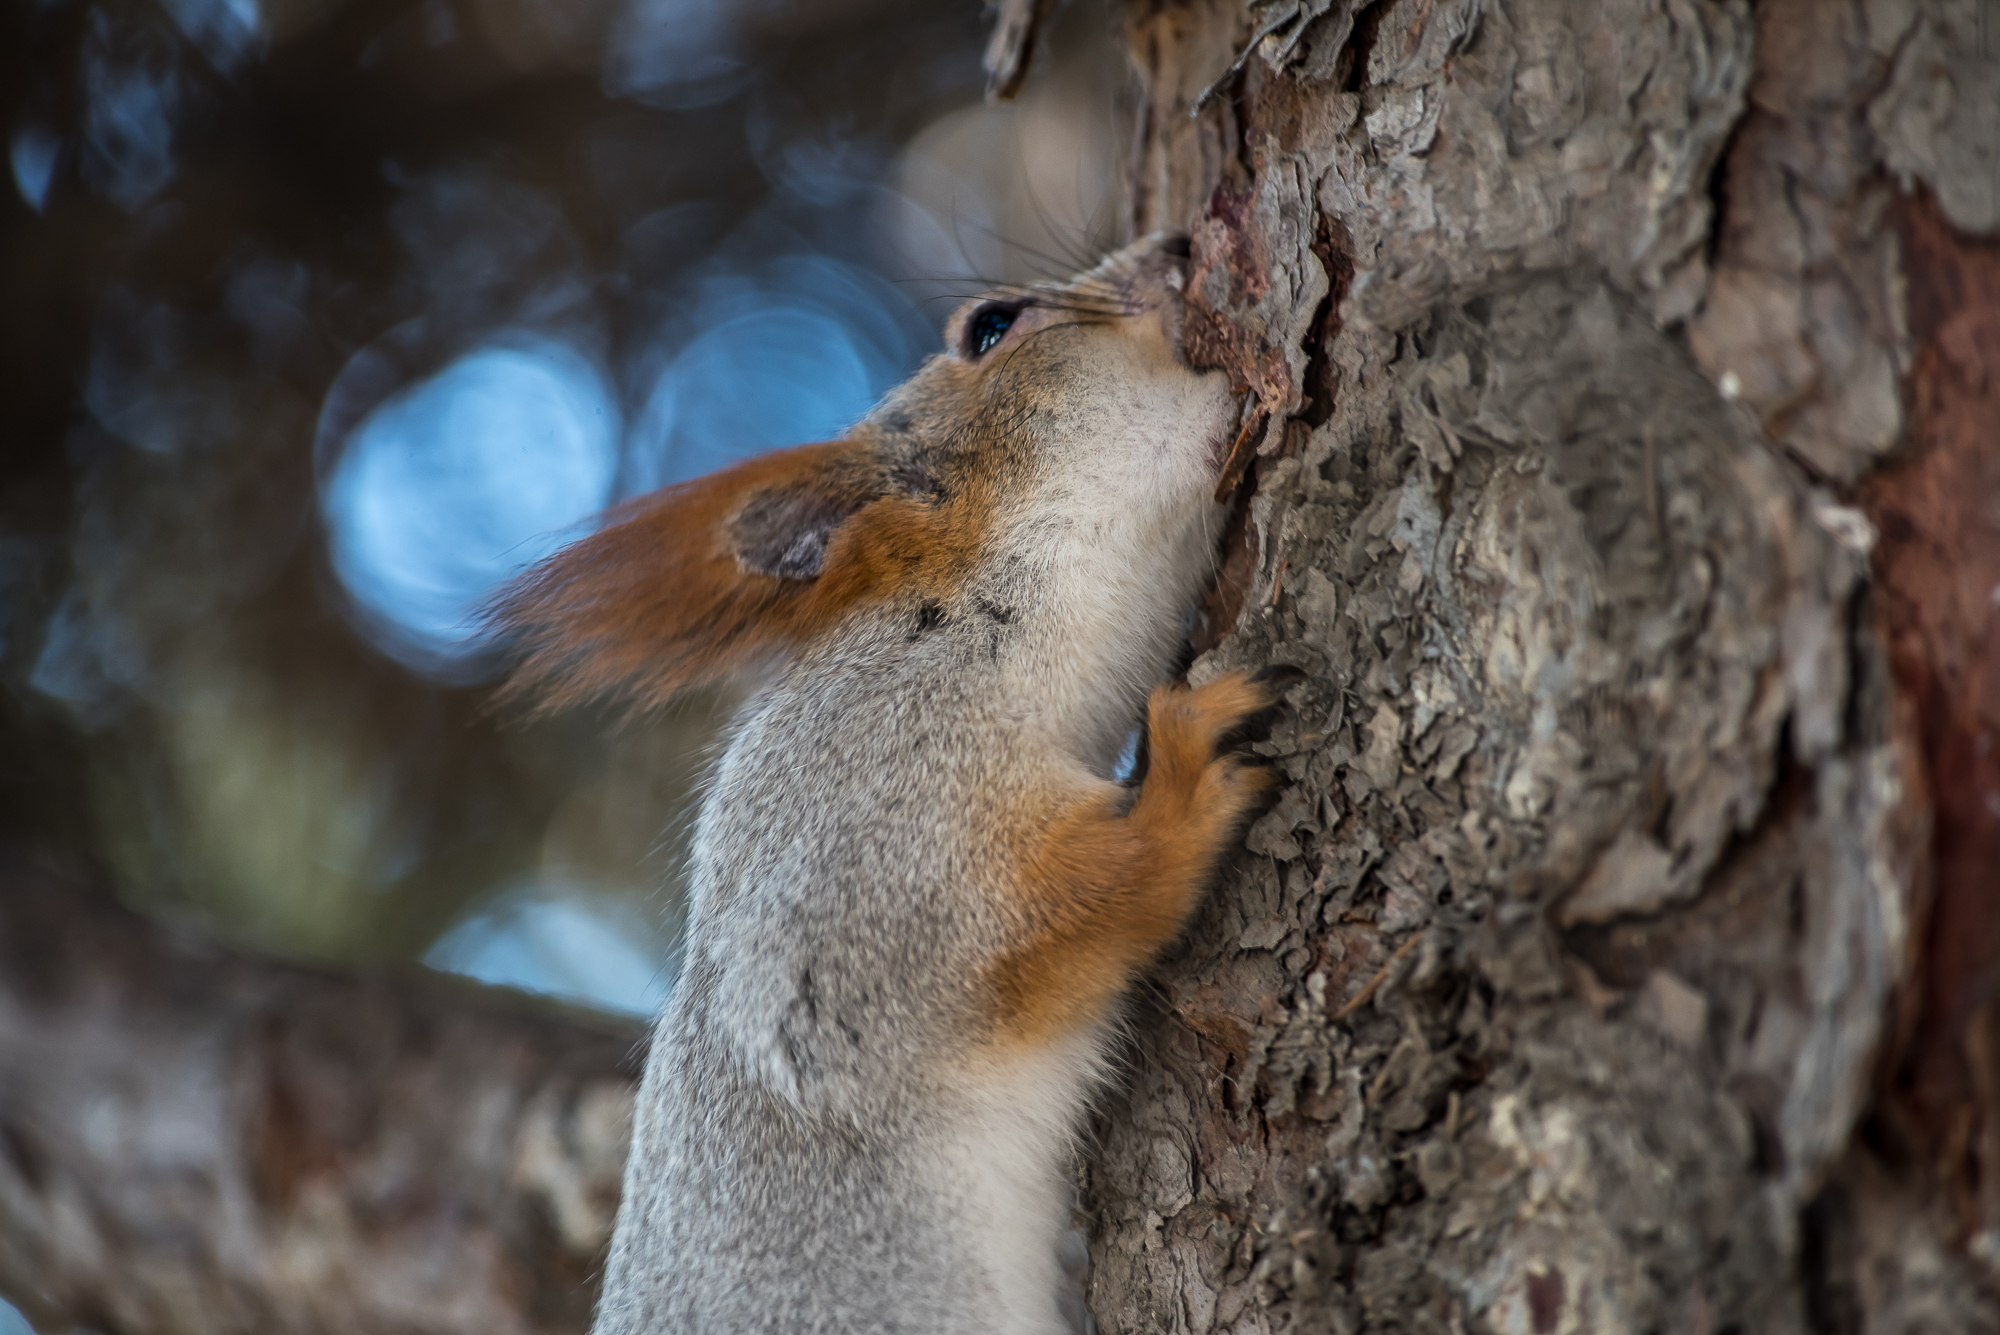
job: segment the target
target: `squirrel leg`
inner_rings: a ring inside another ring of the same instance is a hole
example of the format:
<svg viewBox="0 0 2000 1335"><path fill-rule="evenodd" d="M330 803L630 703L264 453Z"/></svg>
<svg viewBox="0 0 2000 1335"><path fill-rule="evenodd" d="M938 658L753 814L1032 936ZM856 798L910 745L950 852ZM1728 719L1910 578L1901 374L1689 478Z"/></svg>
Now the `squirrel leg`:
<svg viewBox="0 0 2000 1335"><path fill-rule="evenodd" d="M1249 720L1273 707L1295 676L1228 673L1197 689L1168 685L1155 690L1148 707L1149 768L1130 810L1121 810L1124 792L1112 785L1063 801L1024 856L1017 896L1022 940L998 959L992 975L1001 1037L1033 1043L1101 1020L1135 974L1180 932L1246 817L1276 780L1262 764L1228 749L1229 737Z"/></svg>
<svg viewBox="0 0 2000 1335"><path fill-rule="evenodd" d="M1137 800L1127 817L1147 844L1147 862L1159 908L1175 916L1167 938L1177 931L1248 813L1275 780L1267 768L1253 758L1234 753L1225 743L1245 723L1275 706L1289 680L1256 678L1234 671L1196 689L1165 685L1153 691L1148 710L1148 768Z"/></svg>

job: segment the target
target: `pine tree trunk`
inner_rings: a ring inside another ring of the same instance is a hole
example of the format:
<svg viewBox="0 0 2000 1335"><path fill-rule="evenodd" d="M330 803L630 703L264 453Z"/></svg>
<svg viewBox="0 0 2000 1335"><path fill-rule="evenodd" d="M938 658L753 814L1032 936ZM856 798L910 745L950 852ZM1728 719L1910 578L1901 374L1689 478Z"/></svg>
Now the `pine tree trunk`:
<svg viewBox="0 0 2000 1335"><path fill-rule="evenodd" d="M2000 126L2000 5L1918 0L1282 0L1134 4L1127 33L1141 84L1129 219L1135 233L1194 222L1190 348L1249 392L1240 450L1248 501L1209 624L1224 629L1190 675L1283 660L1310 672L1266 749L1289 782L1138 1012L1131 1081L1103 1113L1084 1185L1095 1314L1103 1332L1977 1330L1997 1325L1989 1284L2000 1244L2000 1028L1991 1014L2000 936L2000 427Z"/></svg>

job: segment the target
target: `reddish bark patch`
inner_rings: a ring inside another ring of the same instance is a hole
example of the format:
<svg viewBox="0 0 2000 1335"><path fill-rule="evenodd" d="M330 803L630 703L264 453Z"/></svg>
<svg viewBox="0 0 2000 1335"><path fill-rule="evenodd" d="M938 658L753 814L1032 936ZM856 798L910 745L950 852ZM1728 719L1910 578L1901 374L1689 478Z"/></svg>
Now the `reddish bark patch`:
<svg viewBox="0 0 2000 1335"><path fill-rule="evenodd" d="M1564 1307L1565 1293L1564 1277L1559 1269L1530 1270L1526 1277L1525 1290L1534 1335L1548 1335L1556 1329Z"/></svg>
<svg viewBox="0 0 2000 1335"><path fill-rule="evenodd" d="M1251 213L1255 187L1240 190L1226 183L1217 187L1192 230L1183 329L1183 349L1190 364L1198 369L1220 368L1230 375L1233 389L1254 392L1266 410L1289 403L1291 378L1282 352L1269 344L1243 315L1270 291L1269 262L1259 253Z"/></svg>
<svg viewBox="0 0 2000 1335"><path fill-rule="evenodd" d="M1984 1052L1993 1024L1974 1022L2000 998L2000 244L1962 236L1924 195L1903 211L1908 317L1917 353L1906 391L1912 419L1909 456L1870 480L1860 494L1881 535L1875 556L1879 614L1897 683L1922 746L1934 810L1934 885L1919 974L1918 1020L1897 1074L1899 1100L1950 1182L1968 1183L2000 1173L2000 1162L1979 1163L1980 1124L2000 1122L2000 1102L1982 1097L1996 1054Z"/></svg>
<svg viewBox="0 0 2000 1335"><path fill-rule="evenodd" d="M310 1106L287 1078L283 1066L283 1037L276 1025L266 1024L262 1099L257 1106L249 1157L252 1181L261 1202L272 1208L291 1210L297 1203L300 1189L312 1178L335 1176L341 1168L341 1150L317 1126Z"/></svg>

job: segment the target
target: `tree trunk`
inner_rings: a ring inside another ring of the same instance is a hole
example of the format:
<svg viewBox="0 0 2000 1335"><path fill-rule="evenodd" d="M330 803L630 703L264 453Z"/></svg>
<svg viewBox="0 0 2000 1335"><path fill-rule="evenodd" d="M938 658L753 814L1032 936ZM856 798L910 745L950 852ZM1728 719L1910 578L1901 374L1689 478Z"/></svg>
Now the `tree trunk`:
<svg viewBox="0 0 2000 1335"><path fill-rule="evenodd" d="M1190 676L1281 660L1309 670L1266 750L1289 782L1141 1009L1128 1091L1104 1110L1084 1185L1095 1314L1104 1332L1975 1330L1997 1326L1989 1284L2000 1261L2000 751L2000 522L2000 249L1989 239L2000 219L2000 5L1910 0L1322 0L1133 4L1127 35L1141 82L1130 216L1134 232L1193 223L1190 348L1249 392L1240 452L1248 501L1209 624L1225 628Z"/></svg>

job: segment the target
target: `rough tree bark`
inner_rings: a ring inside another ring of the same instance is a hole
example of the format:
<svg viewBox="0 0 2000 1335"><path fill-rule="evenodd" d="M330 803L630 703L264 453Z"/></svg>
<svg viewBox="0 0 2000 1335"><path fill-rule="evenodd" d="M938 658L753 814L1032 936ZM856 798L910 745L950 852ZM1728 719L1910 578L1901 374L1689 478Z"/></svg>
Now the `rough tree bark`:
<svg viewBox="0 0 2000 1335"><path fill-rule="evenodd" d="M1141 82L1131 227L1193 224L1196 350L1249 391L1241 453L1249 500L1211 623L1226 628L1190 675L1283 660L1310 670L1267 750L1290 782L1175 958L1139 1024L1130 1090L1104 1112L1084 1183L1096 1314L1105 1332L1967 1330L1995 1328L2000 1232L2000 1031L1991 1014L2000 941L2000 630L2000 246L2000 6L1934 0L1455 0L1137 0L1128 30Z"/></svg>

